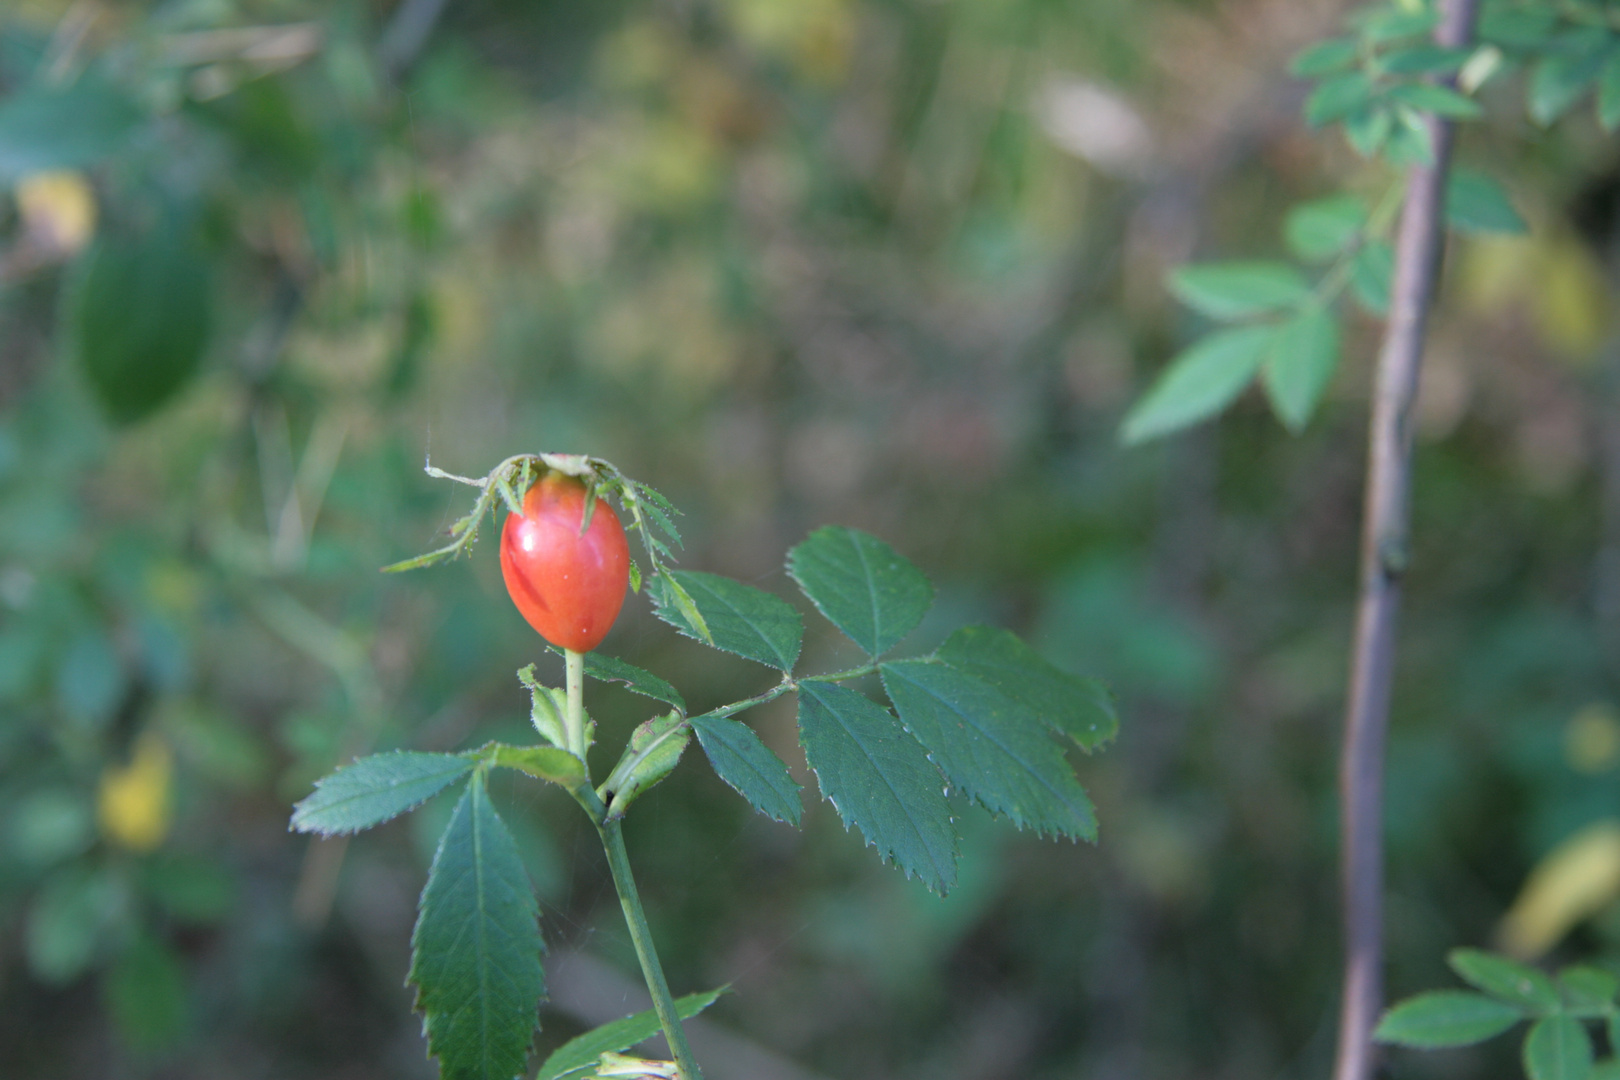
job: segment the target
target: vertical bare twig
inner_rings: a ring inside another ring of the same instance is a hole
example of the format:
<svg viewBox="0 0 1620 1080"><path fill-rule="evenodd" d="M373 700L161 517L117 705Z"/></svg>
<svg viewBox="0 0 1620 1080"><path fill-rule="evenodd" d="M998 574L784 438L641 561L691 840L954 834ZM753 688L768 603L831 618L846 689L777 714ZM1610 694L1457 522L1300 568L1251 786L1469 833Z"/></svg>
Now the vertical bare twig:
<svg viewBox="0 0 1620 1080"><path fill-rule="evenodd" d="M1343 878L1346 962L1334 1080L1368 1080L1375 1062L1371 1033L1382 1006L1382 776L1402 575L1406 566L1412 425L1426 320L1433 298L1443 234L1443 201L1452 137L1451 124L1429 115L1426 120L1434 153L1433 164L1415 166L1411 171L1397 241L1391 309L1379 358L1371 424L1360 565L1360 587L1341 765L1341 863ZM1434 37L1441 47L1459 48L1472 38L1479 0L1441 0L1441 22Z"/></svg>

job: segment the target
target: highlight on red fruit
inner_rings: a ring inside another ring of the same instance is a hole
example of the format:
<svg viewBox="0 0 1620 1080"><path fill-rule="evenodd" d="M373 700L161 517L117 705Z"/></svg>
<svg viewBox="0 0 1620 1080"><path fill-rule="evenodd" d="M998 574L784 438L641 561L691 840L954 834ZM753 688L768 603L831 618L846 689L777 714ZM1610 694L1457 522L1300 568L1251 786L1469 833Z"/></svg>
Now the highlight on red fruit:
<svg viewBox="0 0 1620 1080"><path fill-rule="evenodd" d="M501 571L510 596L525 620L552 645L582 653L595 648L611 628L623 603L629 576L629 552L623 528L614 510L604 500L597 500L588 529L580 533L588 491L581 480L552 470L533 485L525 495L521 513L508 514L503 528L500 547Z"/></svg>

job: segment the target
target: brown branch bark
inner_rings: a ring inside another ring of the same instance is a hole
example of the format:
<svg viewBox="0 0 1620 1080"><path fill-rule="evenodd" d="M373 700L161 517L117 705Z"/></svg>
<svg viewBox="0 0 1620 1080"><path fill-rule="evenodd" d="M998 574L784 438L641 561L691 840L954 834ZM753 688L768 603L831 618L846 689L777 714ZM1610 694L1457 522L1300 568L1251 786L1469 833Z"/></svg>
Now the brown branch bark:
<svg viewBox="0 0 1620 1080"><path fill-rule="evenodd" d="M1382 922L1383 878L1382 819L1383 765L1402 578L1406 564L1413 418L1425 329L1434 294L1443 237L1444 193L1452 140L1452 124L1429 115L1426 119L1434 152L1433 164L1416 166L1411 170L1398 234L1390 313L1379 357L1370 432L1360 565L1360 586L1340 774L1341 842L1346 960L1334 1080L1369 1080L1377 1059L1371 1034L1382 1007ZM1472 38L1479 0L1443 0L1435 41L1443 47L1461 47Z"/></svg>

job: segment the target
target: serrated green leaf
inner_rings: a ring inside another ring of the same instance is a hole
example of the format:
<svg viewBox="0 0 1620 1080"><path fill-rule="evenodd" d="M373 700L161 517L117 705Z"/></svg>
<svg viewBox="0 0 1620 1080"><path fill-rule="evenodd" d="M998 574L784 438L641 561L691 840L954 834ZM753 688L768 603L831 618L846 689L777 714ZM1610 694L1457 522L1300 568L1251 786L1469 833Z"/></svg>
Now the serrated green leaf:
<svg viewBox="0 0 1620 1080"><path fill-rule="evenodd" d="M1132 445L1182 429L1216 415L1239 396L1252 380L1270 350L1276 329L1269 326L1246 326L1221 330L1208 335L1177 356L1149 390L1128 412L1122 424L1122 440Z"/></svg>
<svg viewBox="0 0 1620 1080"><path fill-rule="evenodd" d="M550 1055L538 1070L535 1080L567 1080L590 1070L602 1054L622 1052L656 1035L662 1029L655 1010L649 1010L604 1024L565 1043ZM690 1019L705 1010L727 990L727 986L709 992L686 995L674 1001L676 1012L682 1020Z"/></svg>
<svg viewBox="0 0 1620 1080"><path fill-rule="evenodd" d="M1606 59L1604 51L1593 50L1557 53L1543 57L1532 70L1528 87L1528 107L1532 119L1544 126L1550 125L1572 107L1586 92L1603 71Z"/></svg>
<svg viewBox="0 0 1620 1080"><path fill-rule="evenodd" d="M1303 261L1322 262L1332 259L1352 243L1366 223L1367 207L1362 198L1347 194L1338 194L1300 204L1292 208L1285 219L1284 236L1289 249Z"/></svg>
<svg viewBox="0 0 1620 1080"><path fill-rule="evenodd" d="M1043 833L1096 840L1095 810L1039 716L971 674L939 661L910 660L881 664L882 682L902 722L956 787L993 813L1005 815L1020 829L1030 828Z"/></svg>
<svg viewBox="0 0 1620 1080"><path fill-rule="evenodd" d="M1568 1008L1574 1015L1593 1018L1605 1017L1614 1012L1615 997L1620 991L1620 979L1608 971L1588 966L1572 966L1562 970L1556 979Z"/></svg>
<svg viewBox="0 0 1620 1080"><path fill-rule="evenodd" d="M1054 731L1070 738L1087 753L1116 738L1119 721L1112 694L1097 680L1076 676L1056 667L1008 630L983 626L968 626L955 631L935 653L938 659L993 686L1003 694L1035 712Z"/></svg>
<svg viewBox="0 0 1620 1080"><path fill-rule="evenodd" d="M1296 54L1289 66L1291 73L1298 77L1315 78L1335 72L1351 66L1357 61L1360 45L1355 38L1344 37L1322 41Z"/></svg>
<svg viewBox="0 0 1620 1080"><path fill-rule="evenodd" d="M1556 1011L1560 1004L1560 997L1552 980L1540 971L1502 956L1476 949L1458 948L1448 953L1447 962L1459 976L1477 989L1536 1013Z"/></svg>
<svg viewBox="0 0 1620 1080"><path fill-rule="evenodd" d="M1457 120L1467 120L1476 119L1484 114L1480 105L1466 95L1450 87L1426 82L1411 82L1397 85L1388 91L1390 98L1410 107L1448 119Z"/></svg>
<svg viewBox="0 0 1620 1080"><path fill-rule="evenodd" d="M1581 1021L1568 1015L1553 1015L1538 1020L1532 1025L1523 1047L1523 1063L1529 1080L1590 1080L1594 1062L1594 1050L1590 1038Z"/></svg>
<svg viewBox="0 0 1620 1080"><path fill-rule="evenodd" d="M584 764L573 753L556 746L526 746L522 747L494 744L486 750L491 764L517 770L539 779L558 784L568 789L576 789L587 780Z"/></svg>
<svg viewBox="0 0 1620 1080"><path fill-rule="evenodd" d="M1304 116L1308 125L1314 129L1353 115L1375 103L1373 84L1363 72L1356 71L1331 77L1318 84L1307 98L1304 108Z"/></svg>
<svg viewBox="0 0 1620 1080"><path fill-rule="evenodd" d="M585 671L587 675L600 681L615 682L622 684L633 693L674 706L684 714L686 710L684 699L672 685L660 677L620 659L593 651L585 655ZM553 653L560 651L552 648Z"/></svg>
<svg viewBox="0 0 1620 1080"><path fill-rule="evenodd" d="M412 937L412 963L408 979L418 987L416 1008L424 1014L430 1054L439 1058L442 1080L510 1080L524 1072L537 1023L536 1010L545 990L540 957L544 947L538 924L538 908L517 847L488 798L481 773L475 775L455 809L435 855L421 899L418 919Z"/></svg>
<svg viewBox="0 0 1620 1080"><path fill-rule="evenodd" d="M1314 307L1305 310L1279 327L1262 371L1262 383L1276 416L1291 432L1300 433L1310 420L1337 367L1340 350L1340 328L1336 314L1327 308Z"/></svg>
<svg viewBox="0 0 1620 1080"><path fill-rule="evenodd" d="M293 830L327 835L356 832L380 824L422 803L471 770L475 760L465 755L400 751L364 757L316 782L314 792L295 806L290 825Z"/></svg>
<svg viewBox="0 0 1620 1080"><path fill-rule="evenodd" d="M784 671L791 670L798 657L803 631L801 616L788 603L775 595L720 575L694 571L665 571L658 580L670 577L685 590L708 627L712 646ZM688 616L672 602L667 585L654 587L655 615L687 636L704 641L703 636L693 628Z"/></svg>
<svg viewBox="0 0 1620 1080"><path fill-rule="evenodd" d="M1597 113L1600 124L1606 132L1613 133L1620 124L1620 51L1616 51L1609 58L1605 64L1597 90Z"/></svg>
<svg viewBox="0 0 1620 1080"><path fill-rule="evenodd" d="M943 790L943 779L920 745L891 714L860 693L837 684L804 680L799 685L799 724L802 744L824 797L831 801L848 829L853 823L879 854L941 895L956 884L957 838Z"/></svg>
<svg viewBox="0 0 1620 1080"><path fill-rule="evenodd" d="M882 540L865 532L840 526L829 526L816 530L789 552L788 571L817 609L871 657L890 650L918 625L933 603L933 586L921 571Z"/></svg>
<svg viewBox="0 0 1620 1080"><path fill-rule="evenodd" d="M99 404L115 423L126 424L141 420L163 406L189 381L199 367L212 323L209 266L178 223L167 222L134 239L114 236L100 238L86 255L67 297L68 322L78 359Z"/></svg>
<svg viewBox="0 0 1620 1080"><path fill-rule="evenodd" d="M1356 298L1366 310L1375 315L1382 316L1387 315L1394 265L1393 248L1385 241L1374 241L1365 245L1353 258L1351 272L1351 285Z"/></svg>
<svg viewBox="0 0 1620 1080"><path fill-rule="evenodd" d="M1484 995L1467 991L1442 990L1422 993L1397 1004L1385 1013L1373 1034L1377 1041L1423 1049L1434 1049L1469 1045L1484 1041L1506 1031L1525 1017L1517 1007Z"/></svg>
<svg viewBox="0 0 1620 1080"><path fill-rule="evenodd" d="M653 591L655 611L661 606L667 606L685 622L685 632L711 646L715 644L706 620L685 587L666 570L660 569ZM651 544L667 558L672 557L667 547L652 537Z"/></svg>
<svg viewBox="0 0 1620 1080"><path fill-rule="evenodd" d="M70 87L60 88L39 85L23 88L0 101L0 182L9 182L44 171L85 168L122 148L144 119L130 94L94 77L84 77Z"/></svg>
<svg viewBox="0 0 1620 1080"><path fill-rule="evenodd" d="M649 519L671 539L678 546L683 546L683 540L669 513L656 504L643 504L643 511Z"/></svg>
<svg viewBox="0 0 1620 1080"><path fill-rule="evenodd" d="M1503 187L1490 176L1473 170L1453 169L1448 177L1445 200L1445 212L1448 223L1457 229L1472 232L1521 234L1528 231L1526 224L1513 207Z"/></svg>
<svg viewBox="0 0 1620 1080"><path fill-rule="evenodd" d="M702 747L717 775L741 795L759 812L776 820L798 825L802 814L801 788L792 778L782 760L767 747L748 725L727 717L699 716L690 721Z"/></svg>
<svg viewBox="0 0 1620 1080"><path fill-rule="evenodd" d="M1267 313L1290 307L1307 299L1311 292L1309 282L1292 265L1270 261L1231 261L1181 267L1170 275L1168 285L1173 294L1193 308L1218 320L1234 320Z"/></svg>

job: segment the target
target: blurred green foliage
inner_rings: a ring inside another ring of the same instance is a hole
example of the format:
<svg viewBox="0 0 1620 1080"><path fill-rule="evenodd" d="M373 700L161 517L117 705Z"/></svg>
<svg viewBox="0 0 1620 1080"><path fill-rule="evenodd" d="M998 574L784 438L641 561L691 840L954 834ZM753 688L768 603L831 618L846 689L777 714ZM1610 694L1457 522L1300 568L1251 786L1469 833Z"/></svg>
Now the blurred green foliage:
<svg viewBox="0 0 1620 1080"><path fill-rule="evenodd" d="M1012 626L1059 664L1109 681L1128 720L1115 750L1078 768L1099 809L1101 846L1058 847L969 824L959 888L943 902L870 860L825 805L809 809L803 834L754 816L702 767L679 769L626 828L676 992L734 982L710 1017L818 1075L847 1077L1300 1076L1321 1074L1330 1053L1338 952L1332 795L1373 321L1347 323L1344 365L1303 437L1283 437L1252 393L1219 425L1137 452L1115 443L1124 407L1202 327L1159 284L1192 254L1263 255L1277 244L1279 206L1343 187L1378 190L1348 147L1302 132L1286 58L1335 29L1330 13L1277 0L1052 3L1048 0L718 0L616 3L23 0L0 11L0 1061L11 1076L431 1076L404 982L412 911L448 802L347 845L288 835L287 808L337 763L375 749L459 750L524 727L527 703L513 670L547 656L502 595L491 550L436 574L383 577L375 568L426 548L467 507L421 474L422 461L473 474L514 452L579 451L610 457L684 508L685 562L790 595L781 559L810 528L834 521L881 534L943 587L920 647L967 618ZM1617 806L1620 496L1613 303L1618 195L1611 143L1587 120L1524 143L1518 112L1504 107L1465 136L1531 225L1529 238L1459 241L1428 361L1389 793L1391 992L1442 985L1448 947L1487 943L1541 855ZM538 889L548 941L634 970L604 867L559 801L503 778L490 785ZM605 647L680 684L695 711L763 689L758 671L671 635L635 600ZM1620 911L1611 897L1559 939L1567 958L1604 961L1620 949ZM600 1020L581 987L560 979L542 1019L545 1048ZM648 711L626 691L596 688L592 714L620 740ZM1496 1068L1482 1056L1396 1056L1402 1076ZM841 664L836 635L807 611L807 662ZM791 714L765 713L755 727L797 769Z"/></svg>

